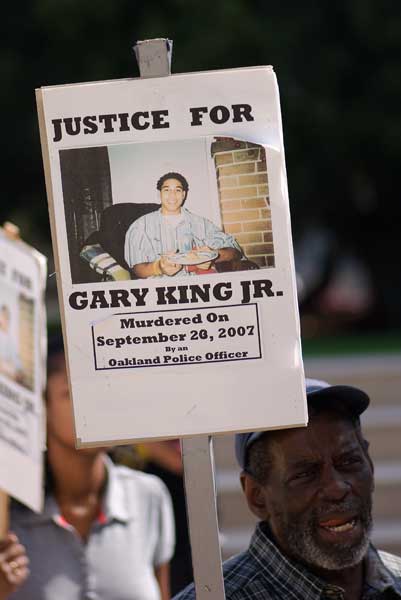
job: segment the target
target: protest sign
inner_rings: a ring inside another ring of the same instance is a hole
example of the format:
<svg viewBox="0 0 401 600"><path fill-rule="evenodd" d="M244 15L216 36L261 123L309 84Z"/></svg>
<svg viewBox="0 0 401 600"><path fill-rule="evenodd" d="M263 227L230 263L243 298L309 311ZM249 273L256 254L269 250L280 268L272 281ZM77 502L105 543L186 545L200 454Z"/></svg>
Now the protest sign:
<svg viewBox="0 0 401 600"><path fill-rule="evenodd" d="M0 488L38 512L42 505L43 488L42 483L42 454L44 447L44 418L43 393L45 384L46 324L44 297L46 270L46 258L22 241L11 240L0 227L0 428Z"/></svg>
<svg viewBox="0 0 401 600"><path fill-rule="evenodd" d="M41 88L37 96L45 170L78 446L143 439L157 439L306 424L306 412L286 178L278 90L271 66L146 79L137 79Z"/></svg>

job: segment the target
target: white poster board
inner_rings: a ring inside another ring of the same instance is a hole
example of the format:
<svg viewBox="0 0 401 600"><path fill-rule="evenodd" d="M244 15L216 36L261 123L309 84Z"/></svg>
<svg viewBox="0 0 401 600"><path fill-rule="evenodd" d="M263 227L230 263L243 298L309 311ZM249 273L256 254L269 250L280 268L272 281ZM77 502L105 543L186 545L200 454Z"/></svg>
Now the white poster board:
<svg viewBox="0 0 401 600"><path fill-rule="evenodd" d="M44 416L43 395L45 383L46 363L46 320L44 300L46 273L46 261L45 257L21 241L9 239L0 227L0 488L35 510L40 512L42 505L43 488L42 481L42 454L44 447Z"/></svg>
<svg viewBox="0 0 401 600"><path fill-rule="evenodd" d="M146 80L136 79L40 88L37 97L48 195L78 446L302 425L307 419L279 98L275 76L271 67L187 74ZM181 186L180 222L168 225L158 209L164 183L172 190ZM160 256L179 252L180 271L173 276L160 273ZM203 265L186 264L195 261L192 249L206 246L209 252ZM226 247L236 249L236 259L222 260ZM153 265L152 270L138 276L140 265ZM170 172L184 178L169 177L160 183L160 178Z"/></svg>

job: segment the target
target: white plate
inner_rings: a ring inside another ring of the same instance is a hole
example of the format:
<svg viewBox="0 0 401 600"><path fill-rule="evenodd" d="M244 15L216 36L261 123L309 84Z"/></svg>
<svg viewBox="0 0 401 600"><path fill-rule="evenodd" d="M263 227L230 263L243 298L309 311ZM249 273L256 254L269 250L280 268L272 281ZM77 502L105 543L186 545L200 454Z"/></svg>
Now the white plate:
<svg viewBox="0 0 401 600"><path fill-rule="evenodd" d="M179 253L167 256L169 259L176 264L185 265L196 265L211 261L218 257L218 253L215 251L189 251L191 252Z"/></svg>

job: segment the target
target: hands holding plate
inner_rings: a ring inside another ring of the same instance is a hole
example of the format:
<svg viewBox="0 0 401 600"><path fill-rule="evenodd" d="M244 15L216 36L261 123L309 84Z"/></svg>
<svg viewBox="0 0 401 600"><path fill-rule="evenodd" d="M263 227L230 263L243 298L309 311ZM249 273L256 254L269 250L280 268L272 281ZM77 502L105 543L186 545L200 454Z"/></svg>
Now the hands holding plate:
<svg viewBox="0 0 401 600"><path fill-rule="evenodd" d="M202 270L208 270L211 266L214 259L218 254L209 247L204 245L199 247L194 248L193 252L199 259L206 258L206 259L210 257L210 260L206 260L206 262L200 262L196 263L198 268Z"/></svg>
<svg viewBox="0 0 401 600"><path fill-rule="evenodd" d="M183 265L173 262L174 253L167 254L163 254L159 260L159 265L161 273L165 275L172 276L179 272L183 267Z"/></svg>
<svg viewBox="0 0 401 600"><path fill-rule="evenodd" d="M186 252L171 252L163 254L157 262L157 266L155 272L156 275L163 275L172 276L179 272L184 266L190 266L195 265L202 270L208 270L213 262L218 256L218 252L207 246L200 246Z"/></svg>

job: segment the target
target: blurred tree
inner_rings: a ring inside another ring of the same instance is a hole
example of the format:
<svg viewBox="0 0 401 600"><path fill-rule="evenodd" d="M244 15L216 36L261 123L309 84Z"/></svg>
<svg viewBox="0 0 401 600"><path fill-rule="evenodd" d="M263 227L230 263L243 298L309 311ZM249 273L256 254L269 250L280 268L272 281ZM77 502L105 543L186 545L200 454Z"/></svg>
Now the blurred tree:
<svg viewBox="0 0 401 600"><path fill-rule="evenodd" d="M17 3L6 3L2 9L0 70L3 82L1 101L1 123L3 134L3 167L0 221L13 220L20 226L26 240L48 250L49 239L47 209L33 88L40 86L134 76L138 74L131 47L136 39L167 36L174 40L173 72L181 72L273 63L278 76L281 92L290 194L295 235L299 235L313 222L335 230L341 248L347 247L362 256L372 270L377 294L371 325L401 327L401 276L394 270L398 253L398 238L390 233L401 218L400 196L392 182L401 152L401 118L399 114L401 41L401 4L390 0L337 0L318 0L301 3L294 0L279 3L262 0L151 0L142 3L137 0L99 0L95 3L84 0L23 0Z"/></svg>

